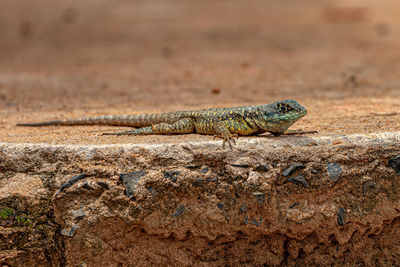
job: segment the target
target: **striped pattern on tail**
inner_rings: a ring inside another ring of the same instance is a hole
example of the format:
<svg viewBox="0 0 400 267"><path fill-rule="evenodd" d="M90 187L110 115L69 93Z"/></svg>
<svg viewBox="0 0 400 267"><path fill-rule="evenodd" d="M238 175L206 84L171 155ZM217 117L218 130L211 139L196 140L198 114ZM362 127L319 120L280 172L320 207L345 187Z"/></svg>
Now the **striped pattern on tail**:
<svg viewBox="0 0 400 267"><path fill-rule="evenodd" d="M20 123L16 126L34 126L32 127L55 125L98 125L121 126L142 127L149 126L160 123L173 123L186 116L187 112L183 111L176 112L155 114L124 115L88 117L86 118L59 120L48 121L35 123Z"/></svg>

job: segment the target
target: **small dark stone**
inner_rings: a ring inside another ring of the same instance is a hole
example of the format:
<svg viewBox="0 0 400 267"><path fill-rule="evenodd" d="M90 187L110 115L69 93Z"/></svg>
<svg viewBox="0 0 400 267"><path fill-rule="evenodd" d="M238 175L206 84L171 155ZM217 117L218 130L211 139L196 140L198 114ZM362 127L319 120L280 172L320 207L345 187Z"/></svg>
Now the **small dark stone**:
<svg viewBox="0 0 400 267"><path fill-rule="evenodd" d="M321 173L321 171L313 168L312 167L311 171L313 174L317 174Z"/></svg>
<svg viewBox="0 0 400 267"><path fill-rule="evenodd" d="M304 165L302 164L294 164L290 165L285 171L284 169L283 176L285 176L286 177L290 175L299 169L304 168Z"/></svg>
<svg viewBox="0 0 400 267"><path fill-rule="evenodd" d="M126 195L129 197L133 197L136 191L136 187L138 183L141 179L146 173L144 170L140 170L142 171L138 171L125 174L121 174L119 178L122 182L126 189Z"/></svg>
<svg viewBox="0 0 400 267"><path fill-rule="evenodd" d="M220 201L217 205L217 206L220 210L224 210L224 204L221 202Z"/></svg>
<svg viewBox="0 0 400 267"><path fill-rule="evenodd" d="M178 177L180 173L180 171L165 171L164 174L164 178L170 179L172 183L173 182L176 182Z"/></svg>
<svg viewBox="0 0 400 267"><path fill-rule="evenodd" d="M72 210L71 213L73 219L79 219L87 216L86 215L86 214L83 208L76 210Z"/></svg>
<svg viewBox="0 0 400 267"><path fill-rule="evenodd" d="M297 205L300 203L296 202L294 203L290 206L289 207L289 208L293 208L297 206Z"/></svg>
<svg viewBox="0 0 400 267"><path fill-rule="evenodd" d="M88 180L84 180L82 183L82 185L80 185L80 188L83 188L89 190L94 190L94 187L90 184Z"/></svg>
<svg viewBox="0 0 400 267"><path fill-rule="evenodd" d="M257 220L253 218L254 219L251 219L250 223L254 225L259 226L262 224L262 219L261 217L259 221L257 221Z"/></svg>
<svg viewBox="0 0 400 267"><path fill-rule="evenodd" d="M107 190L109 190L109 184L106 182L98 181L97 184L103 188Z"/></svg>
<svg viewBox="0 0 400 267"><path fill-rule="evenodd" d="M346 214L345 210L341 207L339 207L337 215L337 219L338 225L342 226L345 225L345 214Z"/></svg>
<svg viewBox="0 0 400 267"><path fill-rule="evenodd" d="M199 187L203 185L206 181L205 179L200 178L198 179L197 179L191 184L195 187Z"/></svg>
<svg viewBox="0 0 400 267"><path fill-rule="evenodd" d="M255 171L269 171L270 169L270 167L266 165L258 165L255 169Z"/></svg>
<svg viewBox="0 0 400 267"><path fill-rule="evenodd" d="M71 237L73 237L79 227L77 225L73 225L73 226L69 228L65 228L61 230L61 235Z"/></svg>
<svg viewBox="0 0 400 267"><path fill-rule="evenodd" d="M74 184L83 179L86 177L86 174L84 173L79 175L74 176L61 186L59 190L56 194L57 195L69 188Z"/></svg>
<svg viewBox="0 0 400 267"><path fill-rule="evenodd" d="M185 206L183 204L179 204L176 209L174 213L173 212L172 217L178 217L182 215L183 215L183 214L185 210Z"/></svg>
<svg viewBox="0 0 400 267"><path fill-rule="evenodd" d="M256 198L259 203L264 203L265 199L265 193L259 192L254 192L253 194Z"/></svg>
<svg viewBox="0 0 400 267"><path fill-rule="evenodd" d="M388 165L394 169L396 174L400 174L400 156L398 156L393 158L388 161Z"/></svg>
<svg viewBox="0 0 400 267"><path fill-rule="evenodd" d="M240 198L240 196L239 192L235 190L234 192L236 197L236 198Z"/></svg>
<svg viewBox="0 0 400 267"><path fill-rule="evenodd" d="M372 181L368 181L364 183L362 187L362 193L366 193L368 192L375 191L375 190L377 187L377 185Z"/></svg>
<svg viewBox="0 0 400 267"><path fill-rule="evenodd" d="M244 218L244 224L246 225L248 222L248 215L246 214Z"/></svg>
<svg viewBox="0 0 400 267"><path fill-rule="evenodd" d="M245 203L244 205L242 205L239 209L239 214L242 213L246 213L247 211L247 207Z"/></svg>
<svg viewBox="0 0 400 267"><path fill-rule="evenodd" d="M231 164L231 166L241 168L249 168L250 166L251 165L243 164Z"/></svg>
<svg viewBox="0 0 400 267"><path fill-rule="evenodd" d="M286 181L291 182L304 186L305 187L310 187L306 179L302 176L300 175L298 175L294 177L291 177Z"/></svg>
<svg viewBox="0 0 400 267"><path fill-rule="evenodd" d="M225 218L228 222L230 220L228 215L225 211Z"/></svg>
<svg viewBox="0 0 400 267"><path fill-rule="evenodd" d="M210 168L206 167L199 172L203 173L206 173L209 169Z"/></svg>
<svg viewBox="0 0 400 267"><path fill-rule="evenodd" d="M218 178L208 178L207 181L210 182L217 182L218 180Z"/></svg>
<svg viewBox="0 0 400 267"><path fill-rule="evenodd" d="M186 165L185 168L192 169L196 169L202 167L198 165Z"/></svg>
<svg viewBox="0 0 400 267"><path fill-rule="evenodd" d="M327 169L329 176L329 177L331 180L336 182L339 178L339 177L342 172L340 165L341 164L335 163L327 163Z"/></svg>
<svg viewBox="0 0 400 267"><path fill-rule="evenodd" d="M151 195L153 197L157 196L158 193L155 188L154 190L154 187L150 186L148 187L147 188L147 189Z"/></svg>

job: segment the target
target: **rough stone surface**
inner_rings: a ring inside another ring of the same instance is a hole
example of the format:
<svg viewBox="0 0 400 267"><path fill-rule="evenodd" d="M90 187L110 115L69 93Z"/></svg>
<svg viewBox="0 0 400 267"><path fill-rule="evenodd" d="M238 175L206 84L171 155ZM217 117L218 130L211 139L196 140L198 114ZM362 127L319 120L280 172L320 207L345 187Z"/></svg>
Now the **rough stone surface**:
<svg viewBox="0 0 400 267"><path fill-rule="evenodd" d="M398 157L395 157L389 160L388 165L393 168L396 172L398 174L400 174L400 156L396 156Z"/></svg>
<svg viewBox="0 0 400 267"><path fill-rule="evenodd" d="M327 168L327 171L329 175L329 178L333 181L337 181L339 178L342 172L342 170L340 164L336 163L328 163L326 164Z"/></svg>
<svg viewBox="0 0 400 267"><path fill-rule="evenodd" d="M1 262L10 265L45 262L49 259L69 266L94 265L142 264L215 265L234 265L238 262L254 265L299 265L359 264L370 265L377 262L398 264L399 254L400 230L400 185L397 173L386 162L400 153L400 132L383 134L324 137L286 137L268 140L253 139L242 141L233 151L221 149L218 142L171 145L145 145L71 146L36 144L0 144L0 185L0 208ZM305 167L298 172L308 180L309 188L293 183L279 183L289 161L297 161ZM121 173L133 173L138 169L147 171L135 185L134 197L126 196L125 187L119 178ZM343 169L340 180L333 182L327 172L314 173L312 169L323 169L328 162L339 162ZM55 193L77 173L86 173L86 179L73 184L61 193ZM267 163L271 169L259 171L257 179L247 180L252 168ZM165 178L165 172L173 169L181 172L174 182ZM240 162L240 158L246 158L248 168L230 166L232 162ZM330 140L340 138L346 140L344 144L333 145ZM190 169L187 165L209 167L204 174L200 168ZM265 193L264 202L259 202L257 192ZM92 185L90 191L80 185L84 182ZM201 178L203 183L192 184ZM310 138L315 145L309 147ZM163 160L159 160L162 152Z"/></svg>

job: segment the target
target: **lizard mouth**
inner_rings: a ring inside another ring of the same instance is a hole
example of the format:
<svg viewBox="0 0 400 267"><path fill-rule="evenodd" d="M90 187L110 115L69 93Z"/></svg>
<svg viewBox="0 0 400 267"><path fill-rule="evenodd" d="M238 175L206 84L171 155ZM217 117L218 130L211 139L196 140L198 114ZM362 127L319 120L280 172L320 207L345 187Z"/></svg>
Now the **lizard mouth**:
<svg viewBox="0 0 400 267"><path fill-rule="evenodd" d="M271 130L279 132L283 132L287 129L298 120L303 117L307 114L307 110L305 109L301 109L303 110L298 110L290 112L288 112L284 114L278 112L276 113L270 114L267 116L263 116L263 120L264 122L260 125L263 129L267 131L271 131Z"/></svg>

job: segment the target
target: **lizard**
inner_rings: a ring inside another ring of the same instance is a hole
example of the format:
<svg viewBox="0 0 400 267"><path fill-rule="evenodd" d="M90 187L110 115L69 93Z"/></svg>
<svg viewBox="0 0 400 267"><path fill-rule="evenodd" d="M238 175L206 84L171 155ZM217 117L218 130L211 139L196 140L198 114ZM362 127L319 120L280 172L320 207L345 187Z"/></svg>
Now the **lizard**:
<svg viewBox="0 0 400 267"><path fill-rule="evenodd" d="M60 125L100 125L123 126L135 127L135 129L121 132L109 133L103 133L103 135L137 135L160 134L185 134L194 133L214 135L214 139L220 137L223 141L223 149L227 142L232 150L231 140L235 145L235 138L237 139L239 135L244 136L255 135L268 132L276 136L283 134L312 133L316 133L316 131L302 132L291 132L287 129L298 120L307 114L307 109L294 100L290 99L267 104L224 108L214 108L186 111L182 111L154 114L122 115L89 117L76 119L57 120L33 123L18 123L17 126L37 126Z"/></svg>

